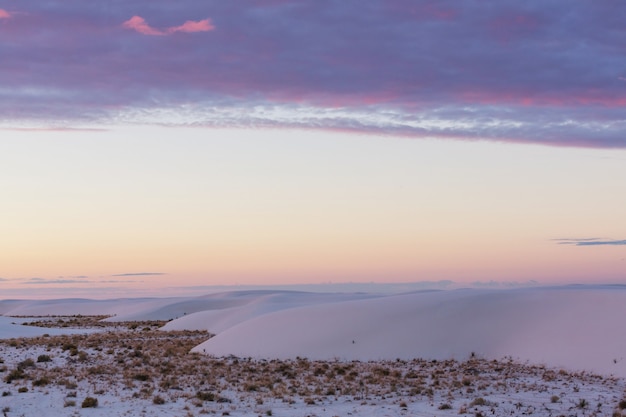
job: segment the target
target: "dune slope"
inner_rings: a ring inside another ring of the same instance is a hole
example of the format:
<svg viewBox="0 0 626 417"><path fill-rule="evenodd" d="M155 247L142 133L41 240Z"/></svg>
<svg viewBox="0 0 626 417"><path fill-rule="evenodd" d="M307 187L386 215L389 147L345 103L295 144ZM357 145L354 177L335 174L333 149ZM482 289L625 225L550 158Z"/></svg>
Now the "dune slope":
<svg viewBox="0 0 626 417"><path fill-rule="evenodd" d="M284 358L305 357L316 359L370 360L420 357L438 359L453 358L464 359L474 354L490 358L513 357L517 359L582 370L626 376L626 333L620 331L621 322L626 315L626 291L620 288L599 287L563 288L512 289L508 291L464 290L416 293L293 308L266 314L246 320L225 329L215 337L196 347L195 351L218 356L231 355L246 357Z"/></svg>

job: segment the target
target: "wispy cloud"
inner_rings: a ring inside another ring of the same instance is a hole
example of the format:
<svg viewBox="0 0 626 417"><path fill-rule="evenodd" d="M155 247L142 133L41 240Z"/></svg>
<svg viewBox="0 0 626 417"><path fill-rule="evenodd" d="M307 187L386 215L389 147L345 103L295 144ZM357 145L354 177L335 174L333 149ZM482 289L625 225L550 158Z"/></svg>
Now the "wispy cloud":
<svg viewBox="0 0 626 417"><path fill-rule="evenodd" d="M88 283L89 281L78 279L48 279L36 278L32 278L28 280L23 284L32 285L39 285L60 284L65 284Z"/></svg>
<svg viewBox="0 0 626 417"><path fill-rule="evenodd" d="M202 32L206 32L214 30L215 28L209 19L206 19L198 21L187 21L183 24L175 27L171 27L166 30L168 33L183 32L187 33Z"/></svg>
<svg viewBox="0 0 626 417"><path fill-rule="evenodd" d="M38 277L14 279L12 280L0 278L0 281L20 281L25 285L42 285L63 284L61 285L70 284L92 284L97 283L99 284L104 283L108 284L115 283L122 283L126 284L131 283L143 282L144 281L130 280L119 280L111 279L113 280L101 279L91 279L87 276L75 276L65 277L62 276L52 279ZM123 277L140 275L162 275L158 273L141 273L137 274L126 274L116 275L114 276Z"/></svg>
<svg viewBox="0 0 626 417"><path fill-rule="evenodd" d="M254 0L227 2L185 1L184 6L162 1L132 0L104 10L97 2L46 2L38 0L20 4L24 11L7 13L0 26L1 39L20 39L19 46L5 49L0 70L0 126L18 126L126 123L207 126L301 127L415 137L431 137L585 147L626 148L626 121L623 116L626 97L623 49L626 39L622 16L626 15L626 2L514 1L489 2L445 0L348 0L328 2L265 2ZM165 36L192 32L211 32L210 36Z"/></svg>
<svg viewBox="0 0 626 417"><path fill-rule="evenodd" d="M166 275L166 273L156 272L141 272L137 273L131 273L115 274L110 276L117 277L122 277L141 276L155 276Z"/></svg>
<svg viewBox="0 0 626 417"><path fill-rule="evenodd" d="M617 246L626 245L626 239L622 240L607 239L601 238L585 238L571 239L566 238L562 239L555 239L559 244L579 246Z"/></svg>
<svg viewBox="0 0 626 417"><path fill-rule="evenodd" d="M491 280L489 281L476 281L471 283L471 287L484 288L508 288L531 287L540 285L539 281L534 280L530 280L522 282L514 281L499 281Z"/></svg>
<svg viewBox="0 0 626 417"><path fill-rule="evenodd" d="M141 34L157 36L161 35L165 35L165 32L159 30L151 27L147 23L142 17L138 16L133 16L132 18L124 22L123 25L126 28L134 30Z"/></svg>
<svg viewBox="0 0 626 417"><path fill-rule="evenodd" d="M12 17L11 13L3 9L0 9L0 19L8 19Z"/></svg>
<svg viewBox="0 0 626 417"><path fill-rule="evenodd" d="M144 35L161 36L171 34L178 32L194 33L195 32L207 32L215 29L210 20L210 19L195 21L188 20L183 25L171 27L163 30L157 29L149 25L144 18L138 16L134 16L123 23L123 26L128 29L134 30Z"/></svg>

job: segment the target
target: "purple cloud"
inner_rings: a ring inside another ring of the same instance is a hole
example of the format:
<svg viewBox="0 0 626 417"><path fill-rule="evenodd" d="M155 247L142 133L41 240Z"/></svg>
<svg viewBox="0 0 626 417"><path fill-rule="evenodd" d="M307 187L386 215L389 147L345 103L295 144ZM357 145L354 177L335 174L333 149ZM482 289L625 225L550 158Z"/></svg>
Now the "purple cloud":
<svg viewBox="0 0 626 417"><path fill-rule="evenodd" d="M251 0L234 2L195 0L182 3L136 0L111 5L73 0L45 2L37 0L23 4L7 18L0 18L0 126L12 128L85 125L133 122L204 126L304 127L417 137L435 137L589 147L626 148L626 119L622 116L626 100L624 56L626 3L620 0L574 3L564 0L500 1L496 2L440 0L334 0L326 2Z"/></svg>

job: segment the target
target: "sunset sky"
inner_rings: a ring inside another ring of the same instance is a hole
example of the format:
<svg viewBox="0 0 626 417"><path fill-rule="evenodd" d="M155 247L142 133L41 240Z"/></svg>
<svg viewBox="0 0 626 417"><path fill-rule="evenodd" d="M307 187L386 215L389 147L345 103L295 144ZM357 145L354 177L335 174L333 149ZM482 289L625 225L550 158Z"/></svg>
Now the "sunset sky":
<svg viewBox="0 0 626 417"><path fill-rule="evenodd" d="M268 285L361 282L391 283L452 281L454 285L495 286L565 283L626 283L626 3L622 0L584 1L374 0L284 1L279 0L86 2L76 0L23 2L0 0L0 298L80 295L171 294L218 285Z"/></svg>

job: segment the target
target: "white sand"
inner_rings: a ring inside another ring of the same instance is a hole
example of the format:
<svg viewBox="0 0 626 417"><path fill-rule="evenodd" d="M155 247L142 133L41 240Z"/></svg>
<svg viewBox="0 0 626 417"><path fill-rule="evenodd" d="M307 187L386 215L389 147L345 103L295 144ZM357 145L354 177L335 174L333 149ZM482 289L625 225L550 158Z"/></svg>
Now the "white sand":
<svg viewBox="0 0 626 417"><path fill-rule="evenodd" d="M0 312L6 315L114 314L110 320L172 320L163 329L205 329L218 335L194 349L207 354L263 358L359 359L367 360L423 357L441 359L450 358L465 359L473 353L486 358L512 357L521 360L578 370L586 370L626 377L626 333L621 330L626 311L626 289L618 286L578 286L568 287L503 290L460 290L417 292L398 295L330 294L278 291L249 291L212 294L203 297L103 300L0 301ZM30 327L10 324L13 320L2 319L0 323L0 337L6 337L55 332L50 329L37 331Z"/></svg>
<svg viewBox="0 0 626 417"><path fill-rule="evenodd" d="M511 357L522 361L626 377L626 333L621 330L626 311L626 289L619 287L586 286L505 290L463 290L420 292L397 295L329 294L275 291L233 292L186 298L104 300L0 301L0 339L84 331L79 329L49 329L20 325L25 318L5 317L9 315L115 315L109 320L172 319L163 329L208 329L218 335L193 349L210 355L264 358L355 359L363 360L390 359L408 373L412 362L396 362L395 358L468 359L472 353L487 358ZM287 402L268 393L246 391L241 384L222 386L220 394L233 399L229 404L206 403L200 408L193 404L196 387L155 391L168 400L164 405L154 405L151 397L134 396L146 384L137 383L130 390L123 384L77 378L77 406L64 407L69 390L59 385L36 387L24 380L18 383L29 387L28 393L17 393L17 384L0 383L10 395L0 397L0 408L8 411L6 415L69 415L120 416L222 414L226 412L232 416L267 415L269 409L274 416L314 415L330 417L340 415L380 416L431 415L439 417L455 415L474 398L485 395L501 415L530 415L545 416L602 410L602 415L610 415L625 390L624 379L601 379L581 374L572 380L561 376L545 380L544 367L510 380L508 375L494 374L492 383L479 392L471 392L461 385L452 397L448 388L435 392L430 398L396 393L362 396L316 395L314 406L295 394ZM88 348L90 360L84 364L59 351L49 352L45 345L27 348L4 345L0 350L5 368L12 369L19 362L45 353L53 356L54 364L37 364L44 370L49 366L89 367L107 363L107 354ZM80 410L80 401L88 395L97 395L100 404L97 409ZM586 400L591 408L583 410L576 404ZM450 410L438 408L444 402L453 403ZM484 415L491 405L479 408ZM550 398L556 394L559 400L554 404ZM479 412L475 406L468 413ZM304 380L293 382L302 386Z"/></svg>
<svg viewBox="0 0 626 417"><path fill-rule="evenodd" d="M215 337L197 347L196 351L219 356L231 354L244 357L293 358L297 356L319 359L351 359L368 360L422 357L440 359L450 358L465 359L473 353L488 358L511 356L520 360L626 377L626 332L620 331L626 312L626 289L606 287L585 287L581 288L543 288L505 291L467 290L416 293L322 305L314 305L267 314L247 320L224 330Z"/></svg>

